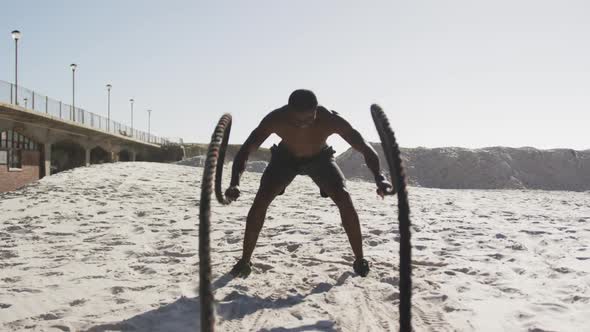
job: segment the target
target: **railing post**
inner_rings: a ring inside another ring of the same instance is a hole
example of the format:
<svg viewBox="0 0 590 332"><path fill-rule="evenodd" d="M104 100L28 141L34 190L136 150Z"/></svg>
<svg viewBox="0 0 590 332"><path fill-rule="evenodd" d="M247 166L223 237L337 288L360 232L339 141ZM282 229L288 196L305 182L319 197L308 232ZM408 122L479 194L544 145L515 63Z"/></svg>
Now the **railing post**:
<svg viewBox="0 0 590 332"><path fill-rule="evenodd" d="M59 105L59 118L62 119L62 103L60 100Z"/></svg>
<svg viewBox="0 0 590 332"><path fill-rule="evenodd" d="M10 84L10 103L13 104L14 104L13 99L13 84Z"/></svg>
<svg viewBox="0 0 590 332"><path fill-rule="evenodd" d="M48 96L46 96L45 99L45 109L47 115L48 113Z"/></svg>
<svg viewBox="0 0 590 332"><path fill-rule="evenodd" d="M36 92L32 91L32 105L31 109L34 110L35 110L35 93Z"/></svg>

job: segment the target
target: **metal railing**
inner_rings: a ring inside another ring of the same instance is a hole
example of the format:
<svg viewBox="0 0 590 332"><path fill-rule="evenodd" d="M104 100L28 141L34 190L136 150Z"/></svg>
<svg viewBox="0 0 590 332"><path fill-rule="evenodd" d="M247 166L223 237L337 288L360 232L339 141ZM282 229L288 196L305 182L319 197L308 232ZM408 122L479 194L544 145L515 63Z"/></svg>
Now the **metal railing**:
<svg viewBox="0 0 590 332"><path fill-rule="evenodd" d="M17 95L14 84L0 80L0 101L23 107L28 110L43 113L59 120L74 122L115 135L131 138L145 142L160 145L173 143L166 138L159 137L114 121L77 107L74 108L70 105L53 99L41 94L19 86ZM16 94L19 100L14 99Z"/></svg>

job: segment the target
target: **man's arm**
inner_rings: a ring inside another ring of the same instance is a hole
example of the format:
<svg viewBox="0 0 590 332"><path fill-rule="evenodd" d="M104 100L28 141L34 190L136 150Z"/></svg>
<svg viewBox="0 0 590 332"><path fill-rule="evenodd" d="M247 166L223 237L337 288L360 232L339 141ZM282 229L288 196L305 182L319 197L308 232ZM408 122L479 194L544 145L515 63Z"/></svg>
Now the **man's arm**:
<svg viewBox="0 0 590 332"><path fill-rule="evenodd" d="M261 122L258 127L254 130L252 132L239 150L234 159L232 170L232 174L230 186L239 186L240 178L245 169L246 162L250 153L256 151L259 147L272 133L269 117L267 115Z"/></svg>
<svg viewBox="0 0 590 332"><path fill-rule="evenodd" d="M357 151L363 154L366 164L373 174L376 182L378 182L384 179L380 169L379 158L375 150L367 143L359 132L355 129L343 118L338 115L332 115L336 117L336 133L338 134Z"/></svg>

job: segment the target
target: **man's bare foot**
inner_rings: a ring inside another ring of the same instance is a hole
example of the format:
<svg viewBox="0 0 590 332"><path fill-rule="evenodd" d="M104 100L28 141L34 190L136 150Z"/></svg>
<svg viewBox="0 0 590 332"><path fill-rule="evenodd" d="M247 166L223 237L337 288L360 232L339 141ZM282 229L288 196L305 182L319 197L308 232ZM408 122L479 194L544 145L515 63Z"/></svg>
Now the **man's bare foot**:
<svg viewBox="0 0 590 332"><path fill-rule="evenodd" d="M240 277L244 278L248 277L251 272L251 262L245 262L244 260L240 259L234 266L230 272L231 275L235 277Z"/></svg>
<svg viewBox="0 0 590 332"><path fill-rule="evenodd" d="M370 270L368 261L364 259L358 259L353 263L353 268L356 273L362 277L366 277L368 274Z"/></svg>

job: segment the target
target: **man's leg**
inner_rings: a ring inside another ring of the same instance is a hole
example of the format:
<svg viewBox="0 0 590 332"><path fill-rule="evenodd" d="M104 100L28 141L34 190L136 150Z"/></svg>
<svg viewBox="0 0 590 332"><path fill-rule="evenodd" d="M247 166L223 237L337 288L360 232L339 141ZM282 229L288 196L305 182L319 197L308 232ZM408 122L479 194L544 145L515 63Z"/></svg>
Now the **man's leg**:
<svg viewBox="0 0 590 332"><path fill-rule="evenodd" d="M268 208L274 199L287 185L278 186L278 182L266 181L262 183L254 200L253 204L250 209L247 217L243 249L242 259L249 262L256 244L260 232L263 226Z"/></svg>
<svg viewBox="0 0 590 332"><path fill-rule="evenodd" d="M326 184L322 189L325 191L338 207L343 227L347 235L356 259L363 259L362 236L358 215L355 209L350 195L344 186L339 186L332 184Z"/></svg>
<svg viewBox="0 0 590 332"><path fill-rule="evenodd" d="M349 193L346 188L345 179L341 171L333 159L324 162L313 168L310 175L314 181L320 188L324 192L330 197L337 206L339 210L343 227L347 235L355 257L354 269L361 275L365 277L368 272L368 264L364 259L362 244L362 235L358 215L355 208Z"/></svg>
<svg viewBox="0 0 590 332"><path fill-rule="evenodd" d="M346 181L344 176L334 159L331 155L316 161L308 168L307 173L319 187L320 191L328 195L338 207L340 214L343 227L347 235L356 259L358 260L363 259L362 236L358 215L346 186Z"/></svg>
<svg viewBox="0 0 590 332"><path fill-rule="evenodd" d="M267 210L272 201L290 184L297 174L289 168L270 162L262 177L261 183L253 203L247 217L242 257L232 272L232 274L246 276L249 272L249 266L252 254L256 245L258 237L264 223Z"/></svg>

